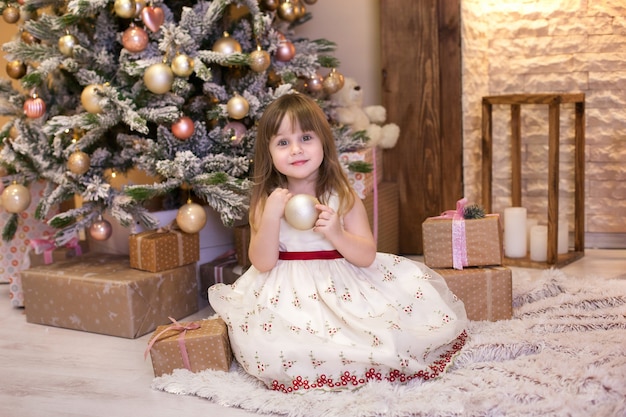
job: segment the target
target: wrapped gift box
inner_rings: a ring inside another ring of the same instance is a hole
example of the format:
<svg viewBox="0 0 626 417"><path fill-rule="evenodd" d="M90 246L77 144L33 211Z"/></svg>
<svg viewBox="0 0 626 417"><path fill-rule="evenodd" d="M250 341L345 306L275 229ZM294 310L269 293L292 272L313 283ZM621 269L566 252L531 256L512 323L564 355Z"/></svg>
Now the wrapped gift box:
<svg viewBox="0 0 626 417"><path fill-rule="evenodd" d="M467 266L487 266L502 265L503 257L502 228L498 214L492 214L480 219L469 219L463 220L465 227L465 248L467 255ZM452 235L453 219L429 218L422 223L423 247L424 263L431 268L453 268L453 240Z"/></svg>
<svg viewBox="0 0 626 417"><path fill-rule="evenodd" d="M168 317L183 318L198 311L198 288L195 265L191 264L161 272L153 273L130 268L128 256L91 253L83 256L34 267L22 272L22 280L26 318L28 322L129 338L135 338L153 331L158 325L168 321Z"/></svg>
<svg viewBox="0 0 626 417"><path fill-rule="evenodd" d="M382 150L369 147L358 151L352 152L343 152L339 154L339 158L345 168L350 183L361 199L366 198L371 192L375 180L378 183L382 182L383 174ZM349 171L347 167L349 163L358 161L369 163L372 167L372 172L365 173Z"/></svg>
<svg viewBox="0 0 626 417"><path fill-rule="evenodd" d="M199 235L196 233L190 234L175 229L162 231L158 230L141 232L129 236L130 265L134 268L151 272L158 272L197 262L199 259Z"/></svg>
<svg viewBox="0 0 626 417"><path fill-rule="evenodd" d="M187 323L175 323L171 325L163 325L158 327L151 338L149 345L149 349L155 377L167 374L171 374L173 370L186 368L193 372L209 369L228 371L232 361L232 355L226 326L222 319L216 318ZM182 348L186 351L189 367L185 366ZM180 342L182 336L184 344Z"/></svg>
<svg viewBox="0 0 626 417"><path fill-rule="evenodd" d="M464 302L468 318L475 321L493 321L510 319L513 313L512 302L512 271L506 267L500 266L486 268L472 267L461 270L451 269L434 269L434 271L442 275L451 291Z"/></svg>
<svg viewBox="0 0 626 417"><path fill-rule="evenodd" d="M206 300L208 300L208 288L217 283L232 284L246 271L248 267L239 264L235 254L230 254L230 255L220 257L210 262L200 265L199 271L200 277L201 296Z"/></svg>
<svg viewBox="0 0 626 417"><path fill-rule="evenodd" d="M377 190L378 196L377 204L378 204L377 210L378 214L377 249L380 252L397 254L399 250L399 186L394 182L381 182L378 186ZM373 192L363 200L372 230L374 230L374 206L375 202Z"/></svg>

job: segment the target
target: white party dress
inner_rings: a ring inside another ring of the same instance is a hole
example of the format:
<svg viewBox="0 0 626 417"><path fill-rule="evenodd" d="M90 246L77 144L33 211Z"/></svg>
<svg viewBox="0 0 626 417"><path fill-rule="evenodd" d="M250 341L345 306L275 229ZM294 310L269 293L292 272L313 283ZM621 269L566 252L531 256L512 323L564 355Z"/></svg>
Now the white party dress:
<svg viewBox="0 0 626 417"><path fill-rule="evenodd" d="M449 290L443 278L423 264L393 254L377 253L375 261L368 268L357 267L342 258L295 260L280 259L272 270L261 274L253 265L233 285L217 284L209 287L209 300L212 307L227 324L231 344L235 358L245 370L265 383L269 388L284 392L355 389L375 379L403 383L415 378L430 379L439 376L450 366L455 356L463 347L467 338L467 317L463 303ZM303 231L292 228L283 218L280 231L280 252L315 252L314 258L331 254L334 248L322 235L311 230Z"/></svg>

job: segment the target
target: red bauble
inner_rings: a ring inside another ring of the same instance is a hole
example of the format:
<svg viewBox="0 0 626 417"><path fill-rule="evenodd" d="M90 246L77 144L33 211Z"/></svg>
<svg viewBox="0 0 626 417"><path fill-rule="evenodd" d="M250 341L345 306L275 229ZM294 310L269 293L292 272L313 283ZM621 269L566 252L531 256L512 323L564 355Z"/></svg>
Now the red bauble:
<svg viewBox="0 0 626 417"><path fill-rule="evenodd" d="M287 62L291 60L295 55L296 51L295 47L292 42L286 40L279 43L277 50L276 48L275 56L277 60L283 62Z"/></svg>
<svg viewBox="0 0 626 417"><path fill-rule="evenodd" d="M38 118L44 115L46 111L46 105L44 101L38 97L34 96L26 100L23 107L24 113L28 118Z"/></svg>
<svg viewBox="0 0 626 417"><path fill-rule="evenodd" d="M195 130L194 124L193 120L189 117L183 116L171 126L171 130L174 136L181 140L186 140L190 138L193 134Z"/></svg>
<svg viewBox="0 0 626 417"><path fill-rule="evenodd" d="M122 36L122 43L124 47L129 51L134 53L144 51L148 44L149 38L147 32L143 29L132 24L129 28L125 30Z"/></svg>

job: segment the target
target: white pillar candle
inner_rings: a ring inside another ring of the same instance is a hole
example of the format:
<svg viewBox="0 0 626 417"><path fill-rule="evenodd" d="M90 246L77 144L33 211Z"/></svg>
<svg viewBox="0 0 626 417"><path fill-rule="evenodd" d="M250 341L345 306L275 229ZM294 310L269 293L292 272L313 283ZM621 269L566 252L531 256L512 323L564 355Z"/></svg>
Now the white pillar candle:
<svg viewBox="0 0 626 417"><path fill-rule="evenodd" d="M530 231L532 227L538 224L538 219L532 218L528 218L527 221L527 252L531 251L530 250Z"/></svg>
<svg viewBox="0 0 626 417"><path fill-rule="evenodd" d="M527 253L527 232L526 228L527 212L526 208L522 207L509 207L504 209L504 247L506 256L512 258L518 258L525 257Z"/></svg>
<svg viewBox="0 0 626 417"><path fill-rule="evenodd" d="M547 226L543 225L536 225L531 228L530 241L530 259L533 261L543 262L547 261Z"/></svg>
<svg viewBox="0 0 626 417"><path fill-rule="evenodd" d="M558 225L558 245L557 254L564 254L568 253L569 249L569 236L568 223L567 219L560 219Z"/></svg>

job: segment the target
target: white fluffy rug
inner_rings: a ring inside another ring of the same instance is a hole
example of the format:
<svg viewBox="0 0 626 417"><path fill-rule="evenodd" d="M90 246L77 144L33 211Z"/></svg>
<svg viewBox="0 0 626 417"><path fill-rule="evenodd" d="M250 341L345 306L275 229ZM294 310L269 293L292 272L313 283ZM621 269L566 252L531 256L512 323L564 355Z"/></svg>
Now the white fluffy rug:
<svg viewBox="0 0 626 417"><path fill-rule="evenodd" d="M541 271L536 279L523 270L514 272L514 319L496 322L471 322L469 341L450 371L437 380L417 381L401 386L377 381L355 392L287 394L270 391L243 372L235 363L230 372L206 371L195 374L182 370L154 379L152 388L176 394L199 396L226 407L236 407L261 414L273 414L291 417L319 417L342 416L360 417L387 416L393 417L426 416L568 416L626 417L626 279L604 280L582 280L566 276L558 270Z"/></svg>

